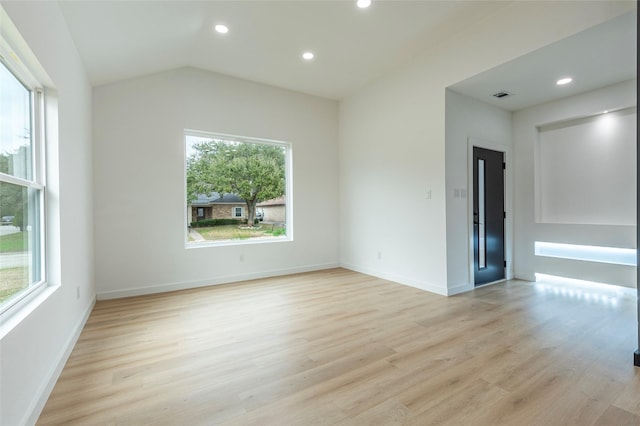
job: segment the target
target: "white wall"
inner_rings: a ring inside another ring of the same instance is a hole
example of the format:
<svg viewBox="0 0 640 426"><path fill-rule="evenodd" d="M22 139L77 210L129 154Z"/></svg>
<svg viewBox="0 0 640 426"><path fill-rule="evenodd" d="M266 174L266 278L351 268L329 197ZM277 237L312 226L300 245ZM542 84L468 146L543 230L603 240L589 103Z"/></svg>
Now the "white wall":
<svg viewBox="0 0 640 426"><path fill-rule="evenodd" d="M619 225L636 225L636 198L635 193L636 167L636 115L634 107L545 126L538 129L536 167L537 178L536 203L539 222L552 223Z"/></svg>
<svg viewBox="0 0 640 426"><path fill-rule="evenodd" d="M467 21L467 31L449 40L441 40L426 51L409 66L371 85L342 101L340 105L340 171L341 253L343 266L442 294L448 294L448 244L459 244L460 235L447 236L447 203L445 140L445 88L480 72L612 18L635 7L635 2L516 2L506 4L489 17ZM462 278L454 277L450 286L455 287Z"/></svg>
<svg viewBox="0 0 640 426"><path fill-rule="evenodd" d="M444 89L432 105L424 105L426 99L438 92L427 82L417 90L413 84L420 81L415 73L406 79L388 80L346 100L341 103L340 132L341 223L342 263L348 268L443 294L446 289L446 242L444 198L444 144L437 144L438 139L444 140L443 130L444 112L434 107L444 103ZM430 129L437 135L430 135Z"/></svg>
<svg viewBox="0 0 640 426"><path fill-rule="evenodd" d="M339 250L337 143L337 103L191 68L185 68L94 88L94 149L96 276L99 299L220 283L338 266ZM293 198L293 222L294 241L185 249L184 218L185 213L183 129L189 129L285 141L292 143L293 165Z"/></svg>
<svg viewBox="0 0 640 426"><path fill-rule="evenodd" d="M514 189L516 246L514 264L516 277L531 280L535 278L534 274L539 273L635 287L636 277L635 267L541 257L534 256L534 242L537 241L636 249L635 225L541 223L536 220L536 172L535 149L538 138L537 126L588 116L607 110L636 106L636 81L628 81L580 95L518 111L513 115L515 179ZM635 180L631 180L626 187L622 188L628 197L636 197ZM630 156L635 160L635 152L631 152Z"/></svg>
<svg viewBox="0 0 640 426"><path fill-rule="evenodd" d="M505 161L507 165L505 184L505 210L507 214L507 220L505 224L505 254L509 271L511 266L513 234L512 229L513 218L512 199L512 175L513 167L511 159L512 152L511 113L496 107L457 93L447 89L446 98L446 192L447 248L447 295L473 289L474 278L469 268L474 259L470 253L470 242L473 238L473 230L470 226L470 203L472 202L473 188L469 183L470 170L469 153L469 143L498 151L505 152ZM506 273L509 278L513 273Z"/></svg>
<svg viewBox="0 0 640 426"><path fill-rule="evenodd" d="M59 136L57 153L54 140L47 141L51 175L48 180L49 268L50 295L0 339L0 425L21 425L35 422L86 319L95 299L95 290L93 276L93 231L92 202L91 89L82 64L57 3L49 2L2 2L2 6L57 90L58 96ZM2 25L9 25L8 20L3 20Z"/></svg>
<svg viewBox="0 0 640 426"><path fill-rule="evenodd" d="M195 70L180 70L95 88L94 95L94 153L91 144L92 94L83 68L56 2L1 2L53 82L59 92L59 133L58 182L52 182L51 215L58 227L51 232L53 282L61 286L0 341L0 424L15 425L34 422L52 387L96 296L93 282L95 229L95 277L104 298L332 266L341 258L343 265L444 294L448 291L446 211L445 88L468 77L608 19L634 7L636 2L520 2L503 6L491 18L468 21L467 32L433 46L409 66L342 101L338 115L336 103ZM182 129L186 128L277 139L293 142L295 242L184 250L182 224L184 216ZM340 160L338 164L338 121L340 125ZM526 254L519 262L526 274Z"/></svg>

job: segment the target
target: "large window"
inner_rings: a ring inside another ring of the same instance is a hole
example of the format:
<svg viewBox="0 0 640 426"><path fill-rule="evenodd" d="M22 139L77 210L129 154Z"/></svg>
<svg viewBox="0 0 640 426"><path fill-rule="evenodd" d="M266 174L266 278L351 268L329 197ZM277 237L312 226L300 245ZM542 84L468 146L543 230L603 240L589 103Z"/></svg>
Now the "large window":
<svg viewBox="0 0 640 426"><path fill-rule="evenodd" d="M37 87L27 84L19 77L10 63L0 60L0 313L6 311L45 281L43 230L44 190L43 153L41 125L42 91Z"/></svg>
<svg viewBox="0 0 640 426"><path fill-rule="evenodd" d="M287 203L291 199L288 195L290 184L290 147L287 143L191 131L185 131L186 172L186 218L187 245L191 246L245 242L261 242L291 239L291 210Z"/></svg>

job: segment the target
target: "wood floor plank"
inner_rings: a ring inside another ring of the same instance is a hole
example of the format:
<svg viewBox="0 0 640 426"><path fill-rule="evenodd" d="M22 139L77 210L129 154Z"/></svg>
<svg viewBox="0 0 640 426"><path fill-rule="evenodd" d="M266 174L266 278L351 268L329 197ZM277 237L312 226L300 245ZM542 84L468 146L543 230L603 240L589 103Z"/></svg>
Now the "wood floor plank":
<svg viewBox="0 0 640 426"><path fill-rule="evenodd" d="M617 399L613 405L636 415L640 416L640 398L637 397L640 395L640 369L636 369L635 372L636 380L627 383L621 391Z"/></svg>
<svg viewBox="0 0 640 426"><path fill-rule="evenodd" d="M640 424L640 370L630 364L635 345L635 298L625 294L596 296L591 289L580 298L580 289L563 292L523 281L506 282L448 298L343 269L322 271L138 297L97 302L95 307L39 419L39 425L410 425L444 424L477 425L613 425Z"/></svg>
<svg viewBox="0 0 640 426"><path fill-rule="evenodd" d="M384 402L365 411L352 418L343 421L337 424L344 426L355 424L378 426L384 426L403 425L407 423L410 410L394 399L390 398Z"/></svg>
<svg viewBox="0 0 640 426"><path fill-rule="evenodd" d="M606 410L606 411L594 424L597 426L607 426L611 425L622 426L636 426L640 424L640 416L630 413L622 409L612 406Z"/></svg>

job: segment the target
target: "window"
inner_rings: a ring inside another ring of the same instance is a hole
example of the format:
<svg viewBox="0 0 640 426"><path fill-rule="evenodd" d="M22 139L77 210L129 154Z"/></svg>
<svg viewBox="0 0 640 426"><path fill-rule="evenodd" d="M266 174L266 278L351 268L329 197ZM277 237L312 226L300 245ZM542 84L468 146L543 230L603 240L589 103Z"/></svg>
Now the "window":
<svg viewBox="0 0 640 426"><path fill-rule="evenodd" d="M287 203L291 185L291 149L288 143L192 131L185 131L186 222L187 246L197 246L235 243L279 241L292 239L291 218L291 207Z"/></svg>
<svg viewBox="0 0 640 426"><path fill-rule="evenodd" d="M4 55L0 55L0 252L0 313L5 312L45 282L44 243L44 200L45 188L44 183L42 131L41 132L43 98L42 90L35 85L25 83L25 71L12 64ZM29 74L27 81L35 81Z"/></svg>

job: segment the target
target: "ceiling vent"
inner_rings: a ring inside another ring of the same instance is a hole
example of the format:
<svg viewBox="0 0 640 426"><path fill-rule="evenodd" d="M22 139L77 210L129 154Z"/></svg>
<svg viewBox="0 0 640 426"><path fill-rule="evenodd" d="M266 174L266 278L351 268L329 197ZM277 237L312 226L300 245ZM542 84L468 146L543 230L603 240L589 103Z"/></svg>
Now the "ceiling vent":
<svg viewBox="0 0 640 426"><path fill-rule="evenodd" d="M512 96L512 94L506 91L501 91L491 95L494 97L500 99Z"/></svg>

